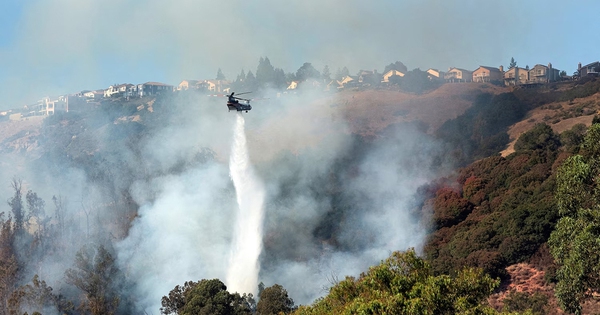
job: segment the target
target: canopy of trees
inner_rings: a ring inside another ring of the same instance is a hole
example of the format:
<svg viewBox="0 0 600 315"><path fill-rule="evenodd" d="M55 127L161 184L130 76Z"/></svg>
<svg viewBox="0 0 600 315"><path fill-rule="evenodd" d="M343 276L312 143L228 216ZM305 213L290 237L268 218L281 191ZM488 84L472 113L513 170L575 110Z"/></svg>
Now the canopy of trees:
<svg viewBox="0 0 600 315"><path fill-rule="evenodd" d="M580 154L569 157L558 170L556 196L560 219L551 235L549 242L551 252L559 266L556 276L558 281L555 293L565 311L581 315L583 299L600 290L600 192L597 180L600 175L600 124L594 124L588 131L581 146Z"/></svg>
<svg viewBox="0 0 600 315"><path fill-rule="evenodd" d="M363 274L357 279L348 277L331 288L328 295L309 306L301 306L295 314L426 314L476 314L495 313L492 309L485 304L485 300L499 284L499 281L491 278L479 269L462 269L453 277L446 275L435 276L427 262L417 256L413 249L406 252L395 252L378 266L371 267L369 271Z"/></svg>

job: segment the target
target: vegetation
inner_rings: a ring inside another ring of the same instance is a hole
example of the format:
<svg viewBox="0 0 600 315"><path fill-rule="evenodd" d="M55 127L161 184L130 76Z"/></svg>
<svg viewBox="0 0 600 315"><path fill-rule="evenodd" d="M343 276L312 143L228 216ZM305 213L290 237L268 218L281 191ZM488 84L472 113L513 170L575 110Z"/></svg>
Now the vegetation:
<svg viewBox="0 0 600 315"><path fill-rule="evenodd" d="M489 157L476 162L460 170L458 176L459 190L442 187L437 193L432 203L436 230L431 235L425 250L435 272L439 274L450 273L464 266L480 267L493 276L505 277L504 268L511 264L524 261L534 254L542 244L546 242L558 218L557 208L553 197L555 188L555 179L553 175L555 163L559 157L559 138L546 124L539 124L530 131L522 135L515 146L518 151L507 157Z"/></svg>
<svg viewBox="0 0 600 315"><path fill-rule="evenodd" d="M311 305L296 308L286 289L277 284L260 291L258 302L249 294L231 294L219 279L190 281L176 287L162 299L162 314L351 314L355 313L376 314L391 313L414 314L497 314L485 301L506 275L506 266L542 255L546 266L556 262L556 273L548 267L547 280L556 283L556 295L564 311L581 313L583 300L600 290L600 231L597 179L600 173L600 123L588 129L582 124L557 135L548 124L539 124L521 136L515 144L515 153L503 158L497 154L508 142L507 127L523 118L529 109L549 103L594 95L600 91L600 79L586 79L575 83L571 89L561 90L552 85L537 89L520 89L499 95L483 94L474 97L473 106L455 119L448 121L434 135L448 144L448 151L462 167L453 179L444 179L425 187L431 198L423 203L424 211L430 211L433 225L422 259L413 251L395 252L386 260L356 278L349 277L333 286L326 295ZM148 99L130 101L110 99L84 112L59 113L44 120L39 137L40 155L37 165L56 175L67 167L75 168L100 187L110 201L99 206L104 217L90 217L84 196L68 196L78 201L88 226L73 223L73 218L64 217L66 198L59 196L46 200L16 178L9 183L12 193L0 218L0 315L42 312L49 307L65 314L115 314L136 313L126 293L131 281L116 264L111 242L126 236L139 208L127 190L134 182L183 172L190 167L215 159L215 154L207 148L199 148L193 157L183 157L164 170L144 158L144 152L139 145L156 126L169 124L168 118L181 110L175 104L195 102L194 94L184 92L153 99L153 114L137 109L149 103ZM355 239L346 243L337 236L345 220L360 211L356 201L343 194L343 181L356 170L374 140L356 136L349 150L309 185L311 195L332 205L311 232L315 238L347 251L361 250L369 246L368 240ZM289 79L323 81L333 77L327 66L320 72L306 62L294 73L285 73L266 58L260 59L257 71L242 71L236 80L239 89L268 88L282 89ZM62 279L68 289L58 293L42 278L47 272L34 275L25 271L45 269L40 264L52 257L63 254L65 239L76 244L77 254L70 253L72 264ZM405 72L405 77L390 77L391 85L412 93L424 93L437 87L422 70L407 71L401 61L386 66ZM547 296L512 292L504 301L504 312L526 312L544 315ZM286 163L290 177L276 193L282 204L294 194L294 184L302 172L301 164ZM108 235L89 229L89 220L97 220L101 226L118 226ZM127 148L134 166L115 162L115 156ZM120 118L141 115L141 122L120 123ZM336 72L335 78L350 74L345 66ZM187 112L181 119L189 119L196 114ZM86 235L81 239L70 239L69 235ZM280 159L299 160L291 154ZM265 252L265 262L272 258ZM383 131L377 138L387 137Z"/></svg>
<svg viewBox="0 0 600 315"><path fill-rule="evenodd" d="M522 119L528 110L528 106L519 99L512 93L504 93L498 95L484 94L478 95L472 106L462 115L446 122L437 130L436 135L447 142L451 148L451 153L460 165L465 165L475 160L494 155L503 150L508 143L509 138L506 132L509 126Z"/></svg>
<svg viewBox="0 0 600 315"><path fill-rule="evenodd" d="M600 289L600 203L598 202L600 195L597 179L600 174L600 124L594 124L588 131L581 146L580 154L569 157L558 170L557 179L556 199L560 218L549 240L551 252L559 266L556 275L557 280L556 295L563 309L570 313L581 314L581 305L584 299Z"/></svg>
<svg viewBox="0 0 600 315"><path fill-rule="evenodd" d="M250 314L253 308L254 301L251 295L243 297L236 293L232 294L228 292L226 286L218 279L214 279L208 280L204 279L198 282L186 282L183 287L177 286L169 292L169 295L162 298L162 303L161 314L198 315L221 315Z"/></svg>
<svg viewBox="0 0 600 315"><path fill-rule="evenodd" d="M331 288L328 295L318 300L312 306L302 306L294 313L299 315L310 314L314 315L319 314L492 314L496 312L485 304L485 300L500 283L484 274L481 269L462 268L454 277L446 275L435 276L427 262L415 254L414 249L406 252L395 252L387 259L377 266L372 267L358 278L348 277Z"/></svg>

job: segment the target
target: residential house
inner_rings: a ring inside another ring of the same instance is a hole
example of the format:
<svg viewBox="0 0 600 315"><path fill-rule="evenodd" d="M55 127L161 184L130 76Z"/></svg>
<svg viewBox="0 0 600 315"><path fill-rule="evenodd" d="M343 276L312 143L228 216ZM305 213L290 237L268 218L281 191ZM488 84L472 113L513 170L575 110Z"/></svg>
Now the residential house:
<svg viewBox="0 0 600 315"><path fill-rule="evenodd" d="M104 91L102 90L96 90L94 91L87 91L82 94L83 96L84 97L89 100L90 99L98 99L104 97Z"/></svg>
<svg viewBox="0 0 600 315"><path fill-rule="evenodd" d="M224 92L224 90L229 88L230 82L225 80L204 80L197 84L199 89L208 91L213 92Z"/></svg>
<svg viewBox="0 0 600 315"><path fill-rule="evenodd" d="M133 86L133 84L117 84L113 85L110 85L108 89L104 90L104 97L106 98L116 96L124 96L127 91L129 87Z"/></svg>
<svg viewBox="0 0 600 315"><path fill-rule="evenodd" d="M479 83L488 82L503 82L503 70L501 65L500 68L489 67L487 66L481 66L472 72L473 82L481 82Z"/></svg>
<svg viewBox="0 0 600 315"><path fill-rule="evenodd" d="M298 81L290 81L292 82L288 85L287 90L293 90L297 89L298 85Z"/></svg>
<svg viewBox="0 0 600 315"><path fill-rule="evenodd" d="M130 90L130 96L135 96L140 97L156 95L161 94L168 92L172 92L174 86L158 82L145 82L147 83L139 84Z"/></svg>
<svg viewBox="0 0 600 315"><path fill-rule="evenodd" d="M436 69L432 68L429 68L427 71L429 80L434 81L444 80L444 75L445 73Z"/></svg>
<svg viewBox="0 0 600 315"><path fill-rule="evenodd" d="M381 82L386 83L390 82L389 81L389 78L395 75L397 76L404 77L405 75L406 74L402 72L397 70L390 70L384 74L383 75Z"/></svg>
<svg viewBox="0 0 600 315"><path fill-rule="evenodd" d="M557 81L560 79L559 74L559 70L553 68L551 63L549 63L548 66L540 65L542 64L537 64L529 70L528 77L528 83L532 84L539 83L545 83Z"/></svg>
<svg viewBox="0 0 600 315"><path fill-rule="evenodd" d="M350 75L343 77L342 79L337 81L339 90L340 89L342 89L348 86L356 85L358 82L358 77L356 76L348 76Z"/></svg>
<svg viewBox="0 0 600 315"><path fill-rule="evenodd" d="M473 78L472 73L473 72L463 69L451 67L444 75L444 79L448 82L471 82Z"/></svg>
<svg viewBox="0 0 600 315"><path fill-rule="evenodd" d="M582 67L581 63L578 64L578 69L579 75L580 77L591 76L597 76L600 72L600 62L596 61L586 65Z"/></svg>
<svg viewBox="0 0 600 315"><path fill-rule="evenodd" d="M194 89L198 89L198 85L199 85L201 81L199 80L184 80L177 86L177 90L183 90Z"/></svg>
<svg viewBox="0 0 600 315"><path fill-rule="evenodd" d="M34 110L30 113L35 116L45 116L54 115L56 111L60 111L69 112L69 95L64 95L60 96L54 98L46 97L39 101L33 106Z"/></svg>
<svg viewBox="0 0 600 315"><path fill-rule="evenodd" d="M506 86L527 84L527 83L529 79L528 75L529 71L528 69L517 67L513 67L504 73L504 83Z"/></svg>

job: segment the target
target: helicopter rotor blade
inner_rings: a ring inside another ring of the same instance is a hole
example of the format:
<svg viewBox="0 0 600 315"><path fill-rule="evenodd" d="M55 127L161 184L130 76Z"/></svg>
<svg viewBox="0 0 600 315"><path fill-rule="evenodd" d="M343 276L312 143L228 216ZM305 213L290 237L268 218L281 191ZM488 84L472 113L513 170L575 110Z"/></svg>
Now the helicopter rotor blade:
<svg viewBox="0 0 600 315"><path fill-rule="evenodd" d="M252 93L253 92L244 92L240 93L236 94L236 95L240 95Z"/></svg>

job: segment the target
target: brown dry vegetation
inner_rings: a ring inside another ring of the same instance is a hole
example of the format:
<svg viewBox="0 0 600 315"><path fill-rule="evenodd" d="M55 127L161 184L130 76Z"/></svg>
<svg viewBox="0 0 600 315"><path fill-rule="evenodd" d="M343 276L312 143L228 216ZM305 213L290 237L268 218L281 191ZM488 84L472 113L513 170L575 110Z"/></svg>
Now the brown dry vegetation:
<svg viewBox="0 0 600 315"><path fill-rule="evenodd" d="M445 84L437 89L426 94L418 95L395 91L382 90L348 91L339 94L338 101L343 110L344 117L348 122L353 133L365 136L371 136L391 124L419 120L428 125L428 132L432 133L440 127L447 120L456 118L471 106L476 96L482 93L498 94L509 90L507 88L495 86L490 84L468 83Z"/></svg>

